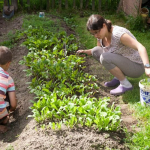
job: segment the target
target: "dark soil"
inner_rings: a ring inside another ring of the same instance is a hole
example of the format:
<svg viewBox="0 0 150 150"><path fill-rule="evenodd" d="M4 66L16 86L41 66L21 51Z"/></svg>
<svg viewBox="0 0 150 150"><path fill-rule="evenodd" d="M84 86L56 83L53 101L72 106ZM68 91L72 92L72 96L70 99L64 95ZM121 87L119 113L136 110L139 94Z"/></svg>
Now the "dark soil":
<svg viewBox="0 0 150 150"><path fill-rule="evenodd" d="M10 149L19 150L31 150L35 149L42 150L52 150L50 149L59 150L102 150L107 148L120 149L124 150L129 149L125 145L124 141L125 135L123 131L111 132L99 132L92 129L85 128L76 128L70 129L65 127L61 130L57 131L51 130L42 130L33 118L27 118L27 116L33 112L28 108L32 105L29 101L34 99L34 95L29 93L28 86L29 85L25 84L31 80L28 76L27 78L24 71L27 66L19 65L19 61L22 60L23 56L27 55L28 51L25 47L21 47L20 45L22 41L18 41L12 49L13 56L13 60L10 67L8 71L10 75L11 75L15 82L16 88L16 93L18 101L18 105L15 114L11 117L10 122L8 125L9 130L5 133L0 135L0 150ZM87 67L85 71L98 76L99 93L95 96L100 97L110 97L111 102L115 102L115 105L120 105L122 113L122 126L126 126L129 131L133 131L131 126L136 124L136 120L132 116L132 112L128 108L128 104L125 104L119 100L122 97L116 97L109 94L110 88L104 87L104 82L110 80L111 78L110 74L105 70L102 67L98 62L91 58L87 58L86 63ZM0 43L8 38L6 35L9 31L13 31L21 29L22 24L23 20L23 16L19 16L12 19L14 20L7 21L1 17L2 15L0 14ZM66 30L68 34L74 34L74 31L68 27L66 25L63 21L62 26ZM55 19L54 15L52 19Z"/></svg>

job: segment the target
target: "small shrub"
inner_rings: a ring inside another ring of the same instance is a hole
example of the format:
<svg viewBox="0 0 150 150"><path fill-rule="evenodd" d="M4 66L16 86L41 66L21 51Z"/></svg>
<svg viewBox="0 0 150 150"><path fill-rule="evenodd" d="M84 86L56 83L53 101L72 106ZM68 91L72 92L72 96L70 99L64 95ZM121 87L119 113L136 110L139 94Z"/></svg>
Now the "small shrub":
<svg viewBox="0 0 150 150"><path fill-rule="evenodd" d="M146 28L146 24L141 15L138 15L136 18L132 16L129 16L128 21L125 23L130 26L128 27L132 30L137 30L143 32L145 32L147 27Z"/></svg>

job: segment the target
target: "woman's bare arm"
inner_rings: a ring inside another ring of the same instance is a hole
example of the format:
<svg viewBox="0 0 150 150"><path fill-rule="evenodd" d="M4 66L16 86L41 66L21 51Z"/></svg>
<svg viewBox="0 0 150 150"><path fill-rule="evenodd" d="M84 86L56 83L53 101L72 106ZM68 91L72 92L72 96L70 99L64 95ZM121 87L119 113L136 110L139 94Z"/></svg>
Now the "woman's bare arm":
<svg viewBox="0 0 150 150"><path fill-rule="evenodd" d="M139 42L127 34L126 33L122 35L120 39L121 43L127 46L136 50L138 50L139 53L143 62L143 64L149 64L149 60L147 52L145 47ZM145 68L145 71L146 75L150 77L150 68Z"/></svg>

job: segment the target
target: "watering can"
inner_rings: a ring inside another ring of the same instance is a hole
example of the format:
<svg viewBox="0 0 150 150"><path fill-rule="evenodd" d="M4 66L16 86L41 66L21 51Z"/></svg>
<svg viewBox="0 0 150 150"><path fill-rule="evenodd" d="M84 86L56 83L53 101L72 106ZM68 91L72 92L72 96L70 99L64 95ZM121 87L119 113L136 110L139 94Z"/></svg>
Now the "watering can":
<svg viewBox="0 0 150 150"><path fill-rule="evenodd" d="M13 17L14 13L14 6L10 6L9 0L8 1L8 6L4 6L3 9L3 17L7 19L11 19L9 18Z"/></svg>

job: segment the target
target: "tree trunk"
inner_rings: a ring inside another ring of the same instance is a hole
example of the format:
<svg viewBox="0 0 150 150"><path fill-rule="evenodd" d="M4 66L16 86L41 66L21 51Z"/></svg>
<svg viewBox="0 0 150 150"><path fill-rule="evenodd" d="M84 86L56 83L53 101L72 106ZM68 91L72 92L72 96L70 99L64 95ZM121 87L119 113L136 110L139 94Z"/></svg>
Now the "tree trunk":
<svg viewBox="0 0 150 150"><path fill-rule="evenodd" d="M80 8L82 11L83 5L83 0L80 0Z"/></svg>
<svg viewBox="0 0 150 150"><path fill-rule="evenodd" d="M76 6L76 0L73 0L73 7L75 10Z"/></svg>
<svg viewBox="0 0 150 150"><path fill-rule="evenodd" d="M17 11L18 7L18 0L12 0L12 4L10 5L14 6L14 10Z"/></svg>
<svg viewBox="0 0 150 150"><path fill-rule="evenodd" d="M86 4L85 8L87 9L89 5L89 0L86 0Z"/></svg>
<svg viewBox="0 0 150 150"><path fill-rule="evenodd" d="M121 10L123 6L123 0L120 0L117 10L117 14L120 10L121 12Z"/></svg>
<svg viewBox="0 0 150 150"><path fill-rule="evenodd" d="M61 11L61 7L62 3L61 5L62 1L60 0L59 1L59 11Z"/></svg>
<svg viewBox="0 0 150 150"><path fill-rule="evenodd" d="M66 0L65 3L65 8L68 9L68 0Z"/></svg>
<svg viewBox="0 0 150 150"><path fill-rule="evenodd" d="M50 7L50 0L47 0L46 10L49 11Z"/></svg>
<svg viewBox="0 0 150 150"><path fill-rule="evenodd" d="M99 0L98 9L99 13L101 10L101 0Z"/></svg>
<svg viewBox="0 0 150 150"><path fill-rule="evenodd" d="M95 10L95 0L92 0L92 10Z"/></svg>
<svg viewBox="0 0 150 150"><path fill-rule="evenodd" d="M117 11L121 10L121 12L122 10L125 14L130 15L134 17L136 17L137 16L141 6L141 2L143 1L139 0L131 0L133 1L129 0L120 0L120 1Z"/></svg>

